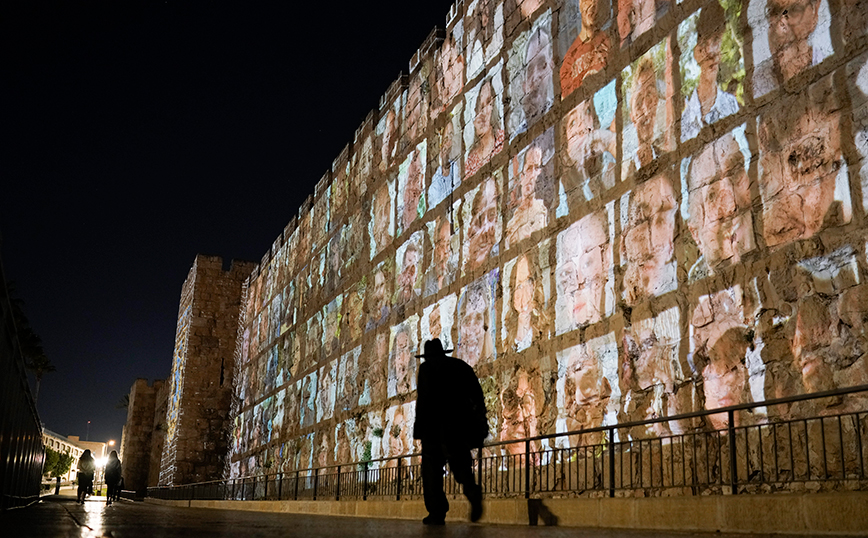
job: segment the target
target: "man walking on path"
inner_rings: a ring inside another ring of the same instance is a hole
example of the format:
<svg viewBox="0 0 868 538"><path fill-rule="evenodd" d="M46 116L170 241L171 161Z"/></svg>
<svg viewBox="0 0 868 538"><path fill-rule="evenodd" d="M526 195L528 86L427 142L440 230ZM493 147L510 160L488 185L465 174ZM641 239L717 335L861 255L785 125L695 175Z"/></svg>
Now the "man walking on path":
<svg viewBox="0 0 868 538"><path fill-rule="evenodd" d="M441 341L437 338L425 342L423 354L416 356L427 360L419 367L414 437L422 442L422 475L425 506L429 514L422 522L427 525L443 525L449 506L443 487L444 465L448 462L456 480L463 486L463 490L471 505L470 520L476 522L482 517L482 489L474 480L470 449L481 446L488 433L485 404L481 387L472 367L463 361L446 355L450 350L444 350Z"/></svg>

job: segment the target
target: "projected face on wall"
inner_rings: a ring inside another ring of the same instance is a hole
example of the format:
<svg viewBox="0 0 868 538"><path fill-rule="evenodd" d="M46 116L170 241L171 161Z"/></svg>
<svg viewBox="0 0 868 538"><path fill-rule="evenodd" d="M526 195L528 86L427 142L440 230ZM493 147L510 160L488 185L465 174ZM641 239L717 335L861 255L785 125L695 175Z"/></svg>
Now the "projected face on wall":
<svg viewBox="0 0 868 538"><path fill-rule="evenodd" d="M503 149L504 139L502 99L503 89L501 78L502 64L498 63L477 86L465 92L466 98L464 140L467 151L465 158L465 178L473 175Z"/></svg>
<svg viewBox="0 0 868 538"><path fill-rule="evenodd" d="M639 185L629 198L626 223L622 212L621 264L625 265L623 298L629 304L635 304L647 298L660 295L674 290L676 286L675 261L673 260L676 204L674 190L667 175L659 175ZM622 208L626 205L622 198Z"/></svg>
<svg viewBox="0 0 868 538"><path fill-rule="evenodd" d="M430 68L426 63L418 67L416 73L411 77L409 85L407 100L407 128L408 138L411 143L415 141L425 130L427 126L428 112L428 92L423 90L423 72L426 73Z"/></svg>
<svg viewBox="0 0 868 538"><path fill-rule="evenodd" d="M386 171L394 162L394 160L398 155L400 140L403 130L404 108L404 103L406 99L406 93L402 93L386 110L385 108L376 129L379 145L379 167L380 171Z"/></svg>
<svg viewBox="0 0 868 538"><path fill-rule="evenodd" d="M388 393L389 397L407 393L416 389L416 357L418 346L418 334L417 330L419 319L418 315L412 315L405 322L391 328L391 343L389 356Z"/></svg>
<svg viewBox="0 0 868 538"><path fill-rule="evenodd" d="M681 141L695 138L704 127L738 112L740 105L739 98L743 99L743 79L744 63L741 45L736 33L738 27L737 12L733 9L728 15L716 0L711 0L698 12L679 24L678 39L681 50L682 95L685 100L681 121Z"/></svg>
<svg viewBox="0 0 868 538"><path fill-rule="evenodd" d="M393 206L395 183L392 181L387 181L381 185L374 193L369 224L369 231L371 239L371 260L393 240L395 227Z"/></svg>
<svg viewBox="0 0 868 538"><path fill-rule="evenodd" d="M868 54L863 54L855 60L849 63L847 67L848 81L848 94L851 100L854 144L860 157L859 172L862 188L863 208L868 208Z"/></svg>
<svg viewBox="0 0 868 538"><path fill-rule="evenodd" d="M424 192L425 184L426 143L423 139L410 153L399 168L398 181L398 212L399 216L398 225L398 235L400 235L411 226L414 221L424 215L426 210L426 204Z"/></svg>
<svg viewBox="0 0 868 538"><path fill-rule="evenodd" d="M560 151L562 166L561 187L569 207L559 208L558 216L565 216L570 208L597 197L615 185L615 157L616 153L615 114L617 107L615 82L612 81L596 93L594 97L581 103L566 114L561 123L562 134L566 144Z"/></svg>
<svg viewBox="0 0 868 538"><path fill-rule="evenodd" d="M316 419L317 376L318 376L317 370L309 374L299 381L300 385L300 423L303 428L315 425Z"/></svg>
<svg viewBox="0 0 868 538"><path fill-rule="evenodd" d="M440 49L435 54L435 64L433 85L435 93L431 111L432 119L449 108L454 99L461 91L464 85L464 77L465 65L463 51L463 21L459 20L452 28L448 30Z"/></svg>
<svg viewBox="0 0 868 538"><path fill-rule="evenodd" d="M363 389L359 366L359 359L361 352L361 346L357 346L350 351L341 355L338 369L336 391L336 408L340 411L347 411L353 409L358 405L359 397Z"/></svg>
<svg viewBox="0 0 868 538"><path fill-rule="evenodd" d="M613 407L617 406L620 393L618 382L618 355L617 344L613 332L566 349L557 354L558 374L557 389L557 406L558 418L556 422L557 432L564 432L597 427L617 421ZM579 446L580 439L585 445L601 440L602 434L598 434L594 440L585 437L572 436L567 439L564 446L572 447ZM614 400L614 406L609 403Z"/></svg>
<svg viewBox="0 0 868 538"><path fill-rule="evenodd" d="M384 260L374 269L370 279L367 291L367 312L366 331L376 328L387 320L390 310L389 296L393 272L392 265L390 260Z"/></svg>
<svg viewBox="0 0 868 538"><path fill-rule="evenodd" d="M316 405L317 417L317 422L331 418L333 414L336 393L335 380L336 376L337 360L333 360L326 365L321 367L318 374L317 401Z"/></svg>
<svg viewBox="0 0 868 538"><path fill-rule="evenodd" d="M621 40L621 46L625 47L654 26L657 20L667 12L670 2L666 0L618 0L617 19L617 24Z"/></svg>
<svg viewBox="0 0 868 538"><path fill-rule="evenodd" d="M340 287L341 283L341 267L343 263L342 256L341 242L342 234L340 230L332 236L327 245L326 254L326 262L324 284L323 289L327 297L330 296L336 292Z"/></svg>
<svg viewBox="0 0 868 538"><path fill-rule="evenodd" d="M553 78L554 67L553 46L551 35L551 12L547 11L535 20L530 30L520 33L513 43L507 66L507 71L509 76L510 100L512 104L508 118L510 140L539 121L544 114L550 109L554 101Z"/></svg>
<svg viewBox="0 0 868 538"><path fill-rule="evenodd" d="M671 128L674 118L671 117L671 107L666 106L666 98L671 92L671 87L667 87L664 76L666 64L671 57L671 51L664 41L654 46L648 52L622 71L624 113L622 178L630 178L671 148Z"/></svg>
<svg viewBox="0 0 868 538"><path fill-rule="evenodd" d="M684 376L678 354L679 336L679 312L676 307L663 312L655 318L648 318L634 322L623 330L624 354L621 358L620 371L621 392L625 395L623 412L632 420L642 420L653 417L670 416L692 410L690 390L685 386L677 395L673 393L673 387L684 382ZM649 425L646 434L661 434L678 430L678 424L663 423L656 425Z"/></svg>
<svg viewBox="0 0 868 538"><path fill-rule="evenodd" d="M557 236L556 276L557 296L555 307L555 333L560 334L590 324L595 323L612 314L614 310L614 284L613 255L608 210L602 210L585 216Z"/></svg>
<svg viewBox="0 0 868 538"><path fill-rule="evenodd" d="M465 240L463 256L464 264L464 273L473 272L482 267L489 257L498 253L502 230L500 217L499 202L500 197L498 184L500 180L500 174L496 172L494 176L486 179L478 186L465 195L464 209L462 213L465 226L464 236Z"/></svg>
<svg viewBox="0 0 868 538"><path fill-rule="evenodd" d="M549 334L549 280L548 263L549 241L545 240L537 247L504 264L504 280L509 284L504 288L503 331L504 345L519 351L527 349L532 343L541 339L547 339Z"/></svg>
<svg viewBox="0 0 868 538"><path fill-rule="evenodd" d="M343 297L340 294L323 308L324 325L323 340L322 342L325 355L329 355L336 352L340 349L341 325L341 314Z"/></svg>
<svg viewBox="0 0 868 538"><path fill-rule="evenodd" d="M437 218L427 224L428 244L431 245L430 250L431 254L429 266L423 278L424 297L436 294L450 285L455 279L457 273L459 252L459 236L457 227L452 233L453 224L441 213ZM460 201L456 203L456 209L460 203ZM453 213L458 214L457 208Z"/></svg>
<svg viewBox="0 0 868 538"><path fill-rule="evenodd" d="M840 225L850 221L852 211L845 163L842 154L840 133L841 103L836 96L831 75L816 83L806 92L776 101L769 106L760 118L759 139L761 157L760 193L763 203L763 224L767 246L775 246L810 237L827 225Z"/></svg>
<svg viewBox="0 0 868 538"><path fill-rule="evenodd" d="M560 70L561 92L564 99L582 85L585 77L604 70L608 64L613 48L613 39L610 31L612 19L612 0L567 0L562 9L560 28L560 39L562 59Z"/></svg>
<svg viewBox="0 0 868 538"><path fill-rule="evenodd" d="M461 152L461 125L460 120L462 107L460 103L450 114L448 122L438 131L437 140L439 150L434 157L435 161L433 167L436 169L432 177L431 183L428 189L428 198L429 208L435 208L449 196L461 183L460 162Z"/></svg>
<svg viewBox="0 0 868 538"><path fill-rule="evenodd" d="M450 294L424 309L421 321L421 337L420 342L424 342L436 338L440 339L445 349L454 349L453 329L455 325L455 315L458 297L454 294Z"/></svg>
<svg viewBox="0 0 868 538"><path fill-rule="evenodd" d="M688 201L688 228L702 255L690 270L690 277L695 280L712 273L715 268L726 262L737 263L741 256L755 247L751 204L750 181L747 168L750 158L743 126L706 145L697 156L682 163L682 170L687 169Z"/></svg>
<svg viewBox="0 0 868 538"><path fill-rule="evenodd" d="M693 361L703 378L703 387L706 409L713 409L744 403L750 400L750 395L745 357L751 344L743 310L741 286L731 288L700 297L692 315L691 324L693 328L691 343L693 351ZM728 422L726 414L717 414L706 417L715 429L725 428Z"/></svg>
<svg viewBox="0 0 868 538"><path fill-rule="evenodd" d="M421 294L421 276L422 248L424 232L420 230L411 235L410 239L398 248L396 253L397 271L394 304L405 304L410 302Z"/></svg>
<svg viewBox="0 0 868 538"><path fill-rule="evenodd" d="M467 5L465 17L467 24L466 44L467 62L467 79L469 80L477 76L484 68L486 64L498 54L503 44L503 7L502 2L495 0L474 0Z"/></svg>
<svg viewBox="0 0 868 538"><path fill-rule="evenodd" d="M496 269L472 282L462 290L458 301L459 319L459 335L457 351L457 356L472 366L494 360L496 356L496 350L494 344L494 338L496 334L496 316L494 300L494 295L500 271Z"/></svg>
<svg viewBox="0 0 868 538"><path fill-rule="evenodd" d="M348 342L354 342L361 337L366 321L364 317L364 300L367 281L366 276L363 276L360 281L349 288L345 295L344 306L344 314L341 321L342 327L342 333Z"/></svg>
<svg viewBox="0 0 868 538"><path fill-rule="evenodd" d="M343 271L349 273L356 261L367 257L368 253L367 220L368 222L370 212L367 208L367 204L358 211L349 216L347 220L347 224L343 229L341 236L341 245L340 249L343 254Z"/></svg>
<svg viewBox="0 0 868 538"><path fill-rule="evenodd" d="M414 452L413 448L412 425L415 420L415 401L399 405L393 406L386 410L386 422L384 430L384 452L383 456L388 457L398 456L408 454ZM397 461L391 461L386 464L392 466L397 466Z"/></svg>
<svg viewBox="0 0 868 538"><path fill-rule="evenodd" d="M528 438L538 435L538 407L542 389L538 376L533 376L522 366L516 366L509 376L500 397L502 423L500 434L500 441ZM514 443L505 446L506 451L511 455L523 454L525 450L525 443ZM532 449L535 448L532 442Z"/></svg>
<svg viewBox="0 0 868 538"><path fill-rule="evenodd" d="M830 17L828 3L824 0L755 0L750 2L748 9L748 18L753 29L753 48L755 69L753 79L754 96L759 97L778 87L809 67L816 65L833 53L829 30Z"/></svg>
<svg viewBox="0 0 868 538"><path fill-rule="evenodd" d="M509 169L509 191L508 220L506 230L506 248L508 249L525 239L529 238L531 234L546 227L549 221L549 212L546 201L552 202L554 197L553 175L554 129L550 129L533 141L530 146L511 159Z"/></svg>

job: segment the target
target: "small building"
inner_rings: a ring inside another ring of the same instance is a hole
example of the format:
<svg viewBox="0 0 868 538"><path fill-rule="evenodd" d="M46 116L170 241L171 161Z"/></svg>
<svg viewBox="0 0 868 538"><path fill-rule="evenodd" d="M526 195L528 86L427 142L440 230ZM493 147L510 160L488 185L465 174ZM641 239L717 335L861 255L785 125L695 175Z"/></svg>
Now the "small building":
<svg viewBox="0 0 868 538"><path fill-rule="evenodd" d="M68 481L73 480L76 476L76 462L88 447L82 447L79 442L77 436L66 437L56 433L43 427L42 434L44 446L61 453L69 453L73 458L73 463L68 472L61 477L61 481Z"/></svg>

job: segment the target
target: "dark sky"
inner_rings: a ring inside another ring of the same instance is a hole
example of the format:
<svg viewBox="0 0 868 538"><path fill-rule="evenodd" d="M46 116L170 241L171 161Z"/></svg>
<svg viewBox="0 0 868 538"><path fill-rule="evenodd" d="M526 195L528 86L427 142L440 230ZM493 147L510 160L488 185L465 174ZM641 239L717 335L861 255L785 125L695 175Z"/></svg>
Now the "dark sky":
<svg viewBox="0 0 868 538"><path fill-rule="evenodd" d="M169 375L180 288L197 253L249 260L260 259L363 120L435 25L443 26L451 1L310 2L66 1L25 1L0 7L2 115L0 166L0 250L6 273L58 372L44 377L37 407L45 426L61 434L84 436L90 419L90 440L119 440L127 412L114 407L138 377L163 378Z"/></svg>

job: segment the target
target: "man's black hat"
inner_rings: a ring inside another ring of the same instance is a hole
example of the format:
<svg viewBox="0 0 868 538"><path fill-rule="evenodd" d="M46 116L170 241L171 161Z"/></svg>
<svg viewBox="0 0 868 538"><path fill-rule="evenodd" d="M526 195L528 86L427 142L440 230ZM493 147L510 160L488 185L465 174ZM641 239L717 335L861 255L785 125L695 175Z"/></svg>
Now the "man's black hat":
<svg viewBox="0 0 868 538"><path fill-rule="evenodd" d="M425 358L442 357L453 351L452 349L444 350L441 342L439 338L435 338L424 343L424 353L416 355L417 358Z"/></svg>

